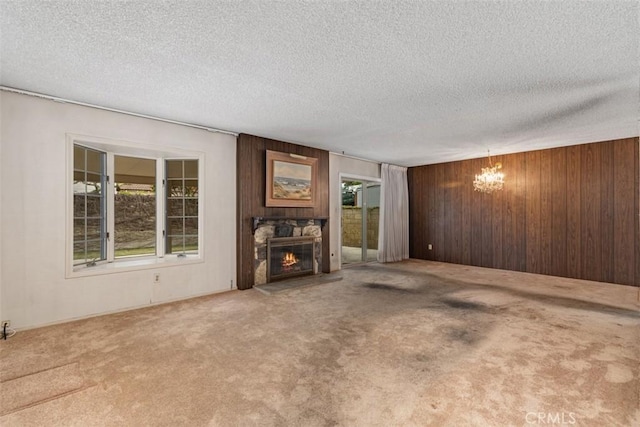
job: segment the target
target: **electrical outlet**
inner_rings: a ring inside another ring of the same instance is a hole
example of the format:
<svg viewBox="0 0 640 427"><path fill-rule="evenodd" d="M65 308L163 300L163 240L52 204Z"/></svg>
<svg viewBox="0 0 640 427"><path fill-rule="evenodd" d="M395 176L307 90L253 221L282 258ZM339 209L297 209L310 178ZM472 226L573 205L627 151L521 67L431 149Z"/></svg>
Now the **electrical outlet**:
<svg viewBox="0 0 640 427"><path fill-rule="evenodd" d="M4 320L1 322L1 326L3 329L6 325L6 327L10 327L11 323L11 321L9 320Z"/></svg>
<svg viewBox="0 0 640 427"><path fill-rule="evenodd" d="M158 273L154 273L154 283L159 283L160 281L160 274Z"/></svg>

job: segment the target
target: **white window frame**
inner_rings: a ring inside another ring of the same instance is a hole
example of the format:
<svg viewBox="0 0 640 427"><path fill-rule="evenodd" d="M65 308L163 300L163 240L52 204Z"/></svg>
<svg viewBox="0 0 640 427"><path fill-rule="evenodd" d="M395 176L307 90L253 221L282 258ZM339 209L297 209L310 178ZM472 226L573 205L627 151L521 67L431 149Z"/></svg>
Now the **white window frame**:
<svg viewBox="0 0 640 427"><path fill-rule="evenodd" d="M67 278L79 277L155 268L159 267L204 262L204 232L205 156L203 152L170 147L165 147L92 136L66 133L67 156L66 169L67 173L66 192L66 274ZM152 255L121 258L115 258L113 241L114 231L114 155L152 159L156 160L156 228L156 255ZM79 145L106 153L107 175L111 178L105 193L107 208L107 229L111 237L107 243L107 259L90 266L86 264L74 265L73 255L73 218L74 146ZM198 160L198 253L185 256L165 253L166 240L164 235L166 216L165 208L166 204L165 169L166 160Z"/></svg>

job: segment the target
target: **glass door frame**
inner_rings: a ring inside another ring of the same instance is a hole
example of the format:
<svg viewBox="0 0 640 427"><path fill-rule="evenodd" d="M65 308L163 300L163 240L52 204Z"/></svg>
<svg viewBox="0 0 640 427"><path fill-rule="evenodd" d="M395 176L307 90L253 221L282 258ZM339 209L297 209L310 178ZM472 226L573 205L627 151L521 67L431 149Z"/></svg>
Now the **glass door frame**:
<svg viewBox="0 0 640 427"><path fill-rule="evenodd" d="M339 249L340 253L339 260L339 268L342 269L343 265L343 258L342 254L343 242L342 243L343 235L342 210L342 185L343 181L357 181L361 182L363 190L362 191L363 196L362 225L361 234L362 232L361 256L360 261L356 263L350 263L347 265L360 265L369 262L375 262L367 260L367 218L366 214L369 203L366 189L367 184L376 183L381 184L381 178L371 177L346 173L340 173L338 183L338 192L341 219L339 229Z"/></svg>

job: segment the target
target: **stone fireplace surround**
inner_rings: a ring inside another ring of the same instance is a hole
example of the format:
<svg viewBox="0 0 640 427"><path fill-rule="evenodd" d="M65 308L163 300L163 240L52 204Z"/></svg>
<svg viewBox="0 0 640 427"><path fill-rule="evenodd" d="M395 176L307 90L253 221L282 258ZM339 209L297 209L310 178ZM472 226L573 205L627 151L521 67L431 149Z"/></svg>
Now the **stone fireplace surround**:
<svg viewBox="0 0 640 427"><path fill-rule="evenodd" d="M296 237L307 236L314 237L315 241L314 268L313 267L314 274L322 270L322 227L326 219L320 219L306 218L302 219L292 218L253 218L254 228L254 285L261 285L267 283L267 239L278 237Z"/></svg>

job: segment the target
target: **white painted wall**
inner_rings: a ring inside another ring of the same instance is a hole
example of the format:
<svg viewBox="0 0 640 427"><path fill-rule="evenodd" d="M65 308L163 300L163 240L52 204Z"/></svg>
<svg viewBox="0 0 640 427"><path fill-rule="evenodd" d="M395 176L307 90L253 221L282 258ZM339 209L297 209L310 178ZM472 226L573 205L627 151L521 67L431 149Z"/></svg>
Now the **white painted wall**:
<svg viewBox="0 0 640 427"><path fill-rule="evenodd" d="M236 258L235 212L236 200L235 176L236 137L82 106L60 103L19 94L0 92L0 237L0 319L10 319L14 328L33 327L78 318L223 291L230 289L231 280L235 282ZM117 271L86 277L65 278L66 188L66 133L82 134L167 148L178 148L203 152L205 156L204 233L204 261L196 264L165 264L149 269L123 272ZM161 273L160 283L153 284L153 274Z"/></svg>
<svg viewBox="0 0 640 427"><path fill-rule="evenodd" d="M381 178L380 171L380 164L376 162L357 159L333 153L330 153L329 164L330 174L329 178L330 192L330 241L331 271L339 270L341 268L340 251L340 235L341 207L342 203L341 194L341 184L340 175L362 178L377 179Z"/></svg>

